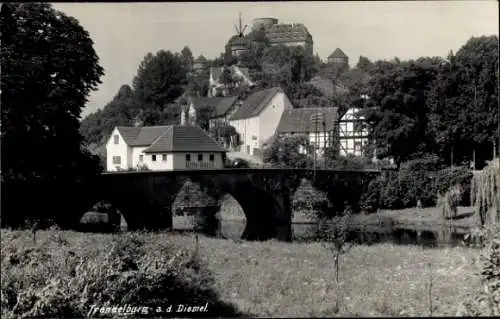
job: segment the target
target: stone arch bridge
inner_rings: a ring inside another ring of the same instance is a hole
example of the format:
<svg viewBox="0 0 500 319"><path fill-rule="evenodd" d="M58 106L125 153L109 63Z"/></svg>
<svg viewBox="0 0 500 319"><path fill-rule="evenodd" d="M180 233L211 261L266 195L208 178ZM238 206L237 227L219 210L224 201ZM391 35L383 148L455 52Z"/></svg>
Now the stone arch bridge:
<svg viewBox="0 0 500 319"><path fill-rule="evenodd" d="M342 203L347 202L355 207L363 191L370 179L381 173L377 170L329 170L317 169L314 173L313 169L271 169L229 168L231 169L209 170L152 171L102 173L98 178L97 183L88 191L88 208L100 200L108 201L121 212L131 230L144 229L154 230L172 228L172 204L182 186L189 180L200 185L201 189L208 195L218 199L228 193L237 200L245 213L247 222L242 238L249 240L264 240L272 238L288 241L292 239L292 196L303 178L310 180L315 188L325 191L333 207L325 208L340 211ZM213 211L205 213L216 215Z"/></svg>

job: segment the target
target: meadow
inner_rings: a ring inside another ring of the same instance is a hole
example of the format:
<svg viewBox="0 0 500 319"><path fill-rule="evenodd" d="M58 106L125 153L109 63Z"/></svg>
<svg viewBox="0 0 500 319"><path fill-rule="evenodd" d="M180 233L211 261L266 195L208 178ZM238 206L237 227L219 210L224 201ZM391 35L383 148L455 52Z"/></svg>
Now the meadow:
<svg viewBox="0 0 500 319"><path fill-rule="evenodd" d="M246 315L270 317L307 316L406 316L455 315L459 303L482 287L475 262L480 250L462 247L426 249L416 246L398 246L390 244L356 245L347 253L341 256L338 286L334 278L332 253L320 243L285 243L272 240L265 242L248 242L210 238L200 235L197 245L193 234L149 233L87 234L68 231L52 230L36 232L36 243L30 231L2 230L1 243L2 280L1 285L2 318L15 318L32 316L83 316L96 304L130 304L154 306L172 304L209 304L208 315L229 316Z"/></svg>

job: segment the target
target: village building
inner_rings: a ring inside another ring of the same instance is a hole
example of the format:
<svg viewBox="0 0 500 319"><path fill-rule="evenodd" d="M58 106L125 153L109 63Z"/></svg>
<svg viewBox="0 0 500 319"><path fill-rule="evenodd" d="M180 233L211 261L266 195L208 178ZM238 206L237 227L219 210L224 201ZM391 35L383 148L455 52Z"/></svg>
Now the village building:
<svg viewBox="0 0 500 319"><path fill-rule="evenodd" d="M194 60L192 68L194 73L197 74L201 73L201 72L207 68L208 68L208 62L206 58L202 55L199 56L199 57Z"/></svg>
<svg viewBox="0 0 500 319"><path fill-rule="evenodd" d="M116 126L106 144L107 171L115 171L135 169L147 169L155 171L160 171L186 169L220 169L224 167L224 159L226 150L222 147L198 126L186 125L171 125L167 126L133 127Z"/></svg>
<svg viewBox="0 0 500 319"><path fill-rule="evenodd" d="M357 156L365 156L365 150L369 143L369 131L364 117L360 113L360 108L349 108L339 120L339 151L342 156L352 155Z"/></svg>
<svg viewBox="0 0 500 319"><path fill-rule="evenodd" d="M282 116L276 131L277 136L282 136L303 135L307 136L310 144L320 157L324 154L325 149L330 148L335 149L338 136L338 128L337 124L338 118L338 108L334 107L323 108L319 107L312 107L310 108L297 108L285 110ZM299 150L300 153L306 153L306 148L301 146ZM315 117L319 121L314 121Z"/></svg>
<svg viewBox="0 0 500 319"><path fill-rule="evenodd" d="M285 110L293 108L292 103L282 89L278 87L268 89L259 91L249 95L231 117L229 122L238 132L243 149L242 151L251 156L259 156L263 145L275 134L277 127L282 115Z"/></svg>
<svg viewBox="0 0 500 319"><path fill-rule="evenodd" d="M209 128L228 124L231 116L236 112L238 105L242 105L240 99L235 96L230 97L201 97L189 99L188 103L184 109L184 112L181 116L181 125L188 124L194 125L198 122L196 117L198 111L205 109L211 111L208 115L209 121Z"/></svg>

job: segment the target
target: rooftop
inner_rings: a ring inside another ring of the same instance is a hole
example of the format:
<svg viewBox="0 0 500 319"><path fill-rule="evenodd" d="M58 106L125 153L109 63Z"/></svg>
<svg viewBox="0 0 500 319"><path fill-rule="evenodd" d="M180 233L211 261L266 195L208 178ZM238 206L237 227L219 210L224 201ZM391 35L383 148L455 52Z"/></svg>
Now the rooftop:
<svg viewBox="0 0 500 319"><path fill-rule="evenodd" d="M270 27L266 31L266 35L270 42L275 43L306 41L311 36L306 27L303 24L299 23L297 24L276 24Z"/></svg>
<svg viewBox="0 0 500 319"><path fill-rule="evenodd" d="M334 107L324 108L316 108L297 108L285 110L278 125L277 130L277 134L292 133L302 133L315 132L316 128L315 124L311 120L311 116L318 113L322 113L324 115L325 123L325 129L330 130L334 128L338 119L338 108ZM318 126L318 130L323 131L323 125Z"/></svg>
<svg viewBox="0 0 500 319"><path fill-rule="evenodd" d="M348 57L339 47L332 52L328 58L340 58L344 59L348 58Z"/></svg>
<svg viewBox="0 0 500 319"><path fill-rule="evenodd" d="M227 151L223 148L198 126L168 125L170 126L129 127L121 126L117 128L127 144L130 146L150 146L144 150L145 153L162 152L223 152Z"/></svg>
<svg viewBox="0 0 500 319"><path fill-rule="evenodd" d="M198 109L207 106L212 109L211 119L212 118L224 116L235 103L238 97L234 96L232 97L206 97L194 98L192 102L195 109Z"/></svg>
<svg viewBox="0 0 500 319"><path fill-rule="evenodd" d="M247 97L240 108L236 112L232 117L231 120L236 120L245 119L257 116L267 105L277 93L282 92L281 88L277 87L275 87L268 89L259 91L252 94Z"/></svg>

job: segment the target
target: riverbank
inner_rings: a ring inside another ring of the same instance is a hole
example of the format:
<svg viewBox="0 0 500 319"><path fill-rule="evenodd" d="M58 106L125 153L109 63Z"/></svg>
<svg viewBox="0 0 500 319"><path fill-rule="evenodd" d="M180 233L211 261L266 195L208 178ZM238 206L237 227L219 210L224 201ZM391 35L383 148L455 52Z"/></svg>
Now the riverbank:
<svg viewBox="0 0 500 319"><path fill-rule="evenodd" d="M481 287L474 262L480 251L461 247L426 249L416 246L399 246L387 244L354 246L349 252L341 257L340 270L340 287L335 286L332 254L319 243L245 242L217 239L200 236L199 245L196 250L194 236L163 233L134 233L109 235L54 231L39 231L35 244L29 231L2 231L1 243L2 253L2 297L14 294L35 295L46 299L44 303L65 302L67 306L85 308L87 304L80 304L81 300L91 301L89 295L82 296L86 283L92 287L99 283L112 288L101 288L115 297L124 298L123 290L134 278L135 273L140 272L136 285L141 286L141 281L162 278L160 265L167 265L176 259L181 248L190 254L197 250L202 267L197 276L188 278L188 283L202 285L211 290L211 302L228 305L243 314L268 317L303 316L427 316L430 312L429 294L432 299L432 315L453 316L458 303ZM70 275L68 258L85 258L90 266L82 274ZM124 263L116 263L113 258L133 258L138 270L120 268ZM163 298L168 298L173 289L162 287ZM70 297L59 300L59 292L69 290ZM185 265L177 273L186 277ZM136 247L143 253L134 257ZM116 247L121 247L123 253L116 253ZM337 296L340 302L337 310L335 305ZM152 282L147 285L160 285L162 282ZM135 297L136 302L146 302ZM430 278L433 288L429 291ZM114 281L105 276L113 276ZM41 255L45 261L40 263Z"/></svg>

